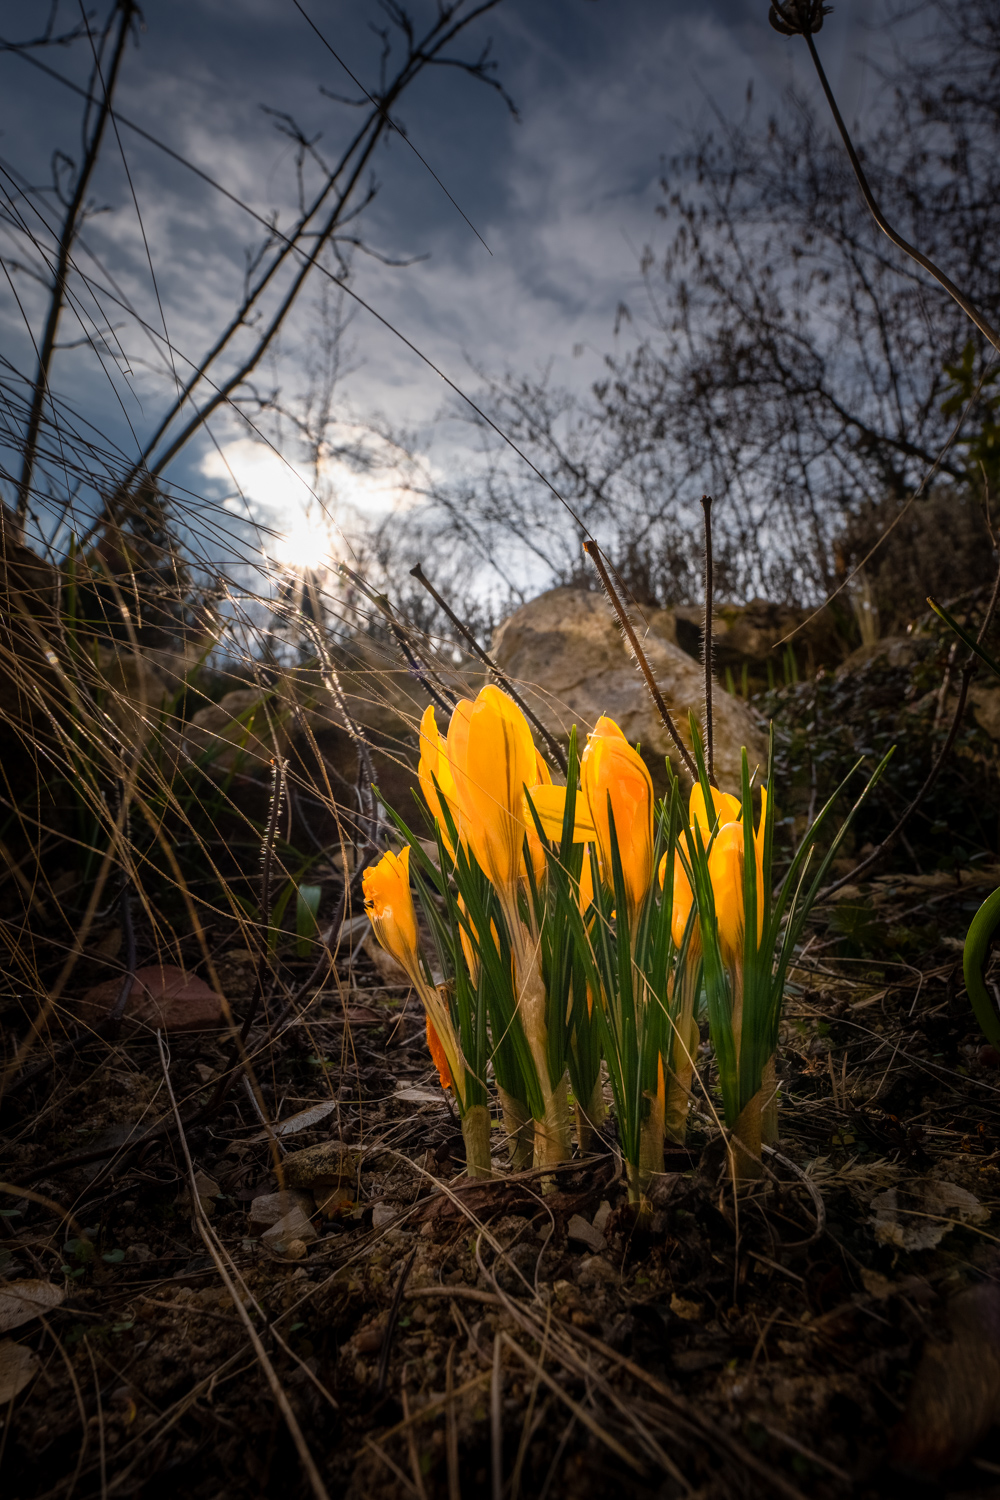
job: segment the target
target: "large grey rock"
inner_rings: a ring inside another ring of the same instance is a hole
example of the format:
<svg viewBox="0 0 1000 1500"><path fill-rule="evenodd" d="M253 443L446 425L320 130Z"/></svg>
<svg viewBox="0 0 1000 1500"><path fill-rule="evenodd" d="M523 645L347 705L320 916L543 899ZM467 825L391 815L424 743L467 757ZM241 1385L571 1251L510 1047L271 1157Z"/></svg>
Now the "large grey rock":
<svg viewBox="0 0 1000 1500"><path fill-rule="evenodd" d="M603 595L572 588L557 588L521 607L500 626L493 638L493 656L548 728L565 740L574 722L582 739L602 713L615 720L631 743L638 742L657 783L657 769L668 755L675 770L684 771L676 749L653 704L642 677L627 648L614 615ZM658 686L686 744L690 747L688 713L691 708L701 720L705 685L701 665L673 642L673 617L666 611L649 611L645 623L636 616L634 622ZM738 790L741 746L747 747L751 768L766 763L766 740L748 704L718 688L714 696L716 774L722 790Z"/></svg>

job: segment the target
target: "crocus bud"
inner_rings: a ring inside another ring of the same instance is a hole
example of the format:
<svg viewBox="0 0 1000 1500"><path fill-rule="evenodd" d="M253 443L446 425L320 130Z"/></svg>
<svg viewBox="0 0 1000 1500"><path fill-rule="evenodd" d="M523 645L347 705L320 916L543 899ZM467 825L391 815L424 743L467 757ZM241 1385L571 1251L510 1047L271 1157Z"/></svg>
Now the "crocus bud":
<svg viewBox="0 0 1000 1500"><path fill-rule="evenodd" d="M691 791L689 803L689 823L692 828L697 826L701 829L703 842L707 844L708 838L717 822L722 824L739 821L742 811L742 804L739 798L710 787L714 808L713 814L710 822L701 785L697 781Z"/></svg>
<svg viewBox="0 0 1000 1500"><path fill-rule="evenodd" d="M389 850L377 864L364 870L362 883L366 913L381 946L395 958L415 983L422 983L418 962L418 942L416 918L409 882L409 848L407 844L398 856Z"/></svg>
<svg viewBox="0 0 1000 1500"><path fill-rule="evenodd" d="M675 853L673 872L671 924L671 933L674 946L679 949L683 941L694 899L693 892L679 853ZM687 950L688 960L695 960L701 951L700 925L696 916ZM658 871L659 886L663 887L666 876L668 856L665 852L661 859Z"/></svg>

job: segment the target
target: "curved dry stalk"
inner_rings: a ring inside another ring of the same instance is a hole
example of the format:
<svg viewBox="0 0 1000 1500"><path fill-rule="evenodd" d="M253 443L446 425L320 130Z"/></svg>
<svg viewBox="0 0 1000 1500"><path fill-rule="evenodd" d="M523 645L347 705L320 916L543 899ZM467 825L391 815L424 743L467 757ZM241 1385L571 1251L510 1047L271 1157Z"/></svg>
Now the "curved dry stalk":
<svg viewBox="0 0 1000 1500"><path fill-rule="evenodd" d="M691 754L685 745L663 698L624 606L612 582L596 541L589 539L583 543L583 549L593 562L645 681L658 713L672 740L685 767L696 783L698 778L698 772Z"/></svg>
<svg viewBox="0 0 1000 1500"><path fill-rule="evenodd" d="M929 257L908 242L889 224L875 199L819 57L812 35L822 27L824 14L828 8L818 0L772 0L770 18L772 26L783 35L801 35L805 41L865 202L879 228L893 244L928 272L953 299L993 347L1000 353L1000 335L972 302Z"/></svg>
<svg viewBox="0 0 1000 1500"><path fill-rule="evenodd" d="M711 519L712 496L704 494L701 500L704 518L705 596L705 620L703 636L703 647L705 686L705 709L704 728L706 763L710 783L715 786L713 702L713 618L714 566Z"/></svg>
<svg viewBox="0 0 1000 1500"><path fill-rule="evenodd" d="M409 572L433 598L476 655L486 666L521 710L544 741L551 757L558 766L563 775L567 775L567 759L561 745L527 704L509 678L484 649L480 647L473 634L455 613L423 572L422 567L418 562Z"/></svg>

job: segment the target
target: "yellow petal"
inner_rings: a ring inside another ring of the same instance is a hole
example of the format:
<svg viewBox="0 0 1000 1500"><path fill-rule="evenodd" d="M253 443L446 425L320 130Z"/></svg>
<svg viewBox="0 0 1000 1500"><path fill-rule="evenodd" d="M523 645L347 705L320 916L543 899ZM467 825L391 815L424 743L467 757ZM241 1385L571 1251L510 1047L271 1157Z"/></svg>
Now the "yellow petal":
<svg viewBox="0 0 1000 1500"><path fill-rule="evenodd" d="M723 960L731 966L742 959L744 927L743 874L744 858L744 831L742 823L730 822L719 829L708 856L708 871L712 883L716 917Z"/></svg>
<svg viewBox="0 0 1000 1500"><path fill-rule="evenodd" d="M547 838L559 843L562 838L567 788L551 785L541 785L530 789L531 800ZM587 800L582 790L578 790L574 811L573 842L595 841L596 831L589 816Z"/></svg>
<svg viewBox="0 0 1000 1500"><path fill-rule="evenodd" d="M618 726L602 716L591 736L581 761L581 778L596 833L605 878L610 880L612 870L609 805L613 814L618 845L631 915L637 910L652 881L653 833L652 825L653 791L650 775L638 752L629 745Z"/></svg>
<svg viewBox="0 0 1000 1500"><path fill-rule="evenodd" d="M722 793L718 789L711 787L715 815L710 826L701 785L697 781L691 791L689 806L689 821L692 826L700 826L705 843L716 821L723 823L738 821L741 815L742 805L741 800L731 794Z"/></svg>
<svg viewBox="0 0 1000 1500"><path fill-rule="evenodd" d="M498 888L511 891L520 881L524 838L527 829L523 799L524 787L534 784L537 773L536 753L527 720L512 699L491 684L480 692L469 714L464 776L456 775L460 797L469 818L468 838L483 868Z"/></svg>

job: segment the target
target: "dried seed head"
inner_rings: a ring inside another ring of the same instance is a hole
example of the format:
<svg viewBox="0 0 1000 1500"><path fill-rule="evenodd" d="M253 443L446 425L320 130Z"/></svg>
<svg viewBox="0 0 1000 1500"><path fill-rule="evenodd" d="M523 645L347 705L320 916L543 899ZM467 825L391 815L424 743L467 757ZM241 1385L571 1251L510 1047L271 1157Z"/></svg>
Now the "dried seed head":
<svg viewBox="0 0 1000 1500"><path fill-rule="evenodd" d="M822 28L824 17L832 11L832 7L822 3L822 0L772 0L768 18L771 26L782 35L789 36L815 34Z"/></svg>

